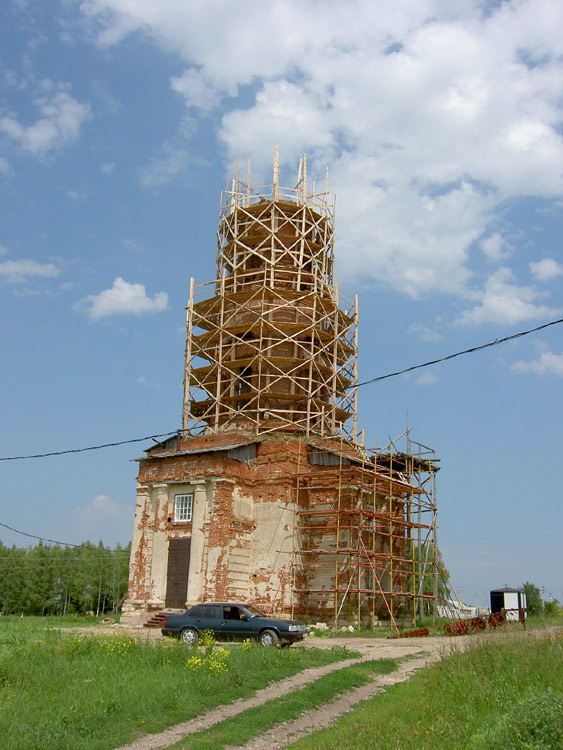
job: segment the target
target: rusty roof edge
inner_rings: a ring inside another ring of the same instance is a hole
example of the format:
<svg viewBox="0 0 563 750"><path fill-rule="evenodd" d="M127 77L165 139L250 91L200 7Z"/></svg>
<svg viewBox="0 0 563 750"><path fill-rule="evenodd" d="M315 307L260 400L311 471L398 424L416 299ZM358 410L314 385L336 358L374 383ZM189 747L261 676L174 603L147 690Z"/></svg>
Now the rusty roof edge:
<svg viewBox="0 0 563 750"><path fill-rule="evenodd" d="M134 462L147 461L158 459L188 455L192 455L200 453L206 453L230 450L261 442L259 439L254 438L246 441L222 445L206 446L190 449L183 449L175 451L168 451L131 459L130 460Z"/></svg>

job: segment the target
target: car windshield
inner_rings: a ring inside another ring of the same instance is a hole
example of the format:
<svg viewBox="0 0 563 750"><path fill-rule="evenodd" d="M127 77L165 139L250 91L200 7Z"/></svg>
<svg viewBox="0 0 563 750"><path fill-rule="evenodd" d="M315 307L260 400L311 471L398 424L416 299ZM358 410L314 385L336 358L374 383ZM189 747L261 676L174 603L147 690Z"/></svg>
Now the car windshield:
<svg viewBox="0 0 563 750"><path fill-rule="evenodd" d="M260 610L252 605L245 605L245 608L250 614L253 617L261 616L262 617L266 616L265 613Z"/></svg>

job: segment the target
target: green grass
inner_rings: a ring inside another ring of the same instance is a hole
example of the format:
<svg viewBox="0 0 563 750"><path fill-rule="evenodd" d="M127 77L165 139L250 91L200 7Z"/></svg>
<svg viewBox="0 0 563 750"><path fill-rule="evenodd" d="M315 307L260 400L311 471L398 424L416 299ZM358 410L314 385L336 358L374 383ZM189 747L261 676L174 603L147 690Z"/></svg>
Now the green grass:
<svg viewBox="0 0 563 750"><path fill-rule="evenodd" d="M527 617L526 628L534 628L532 629L559 626L563 626L563 612L559 613L545 614Z"/></svg>
<svg viewBox="0 0 563 750"><path fill-rule="evenodd" d="M253 644L230 647L226 668L217 673L206 665L196 668L188 666L189 659L200 652L174 640L166 640L149 643L118 635L105 637L61 632L44 628L51 618L19 618L1 617L0 622L0 734L3 750L61 750L86 748L93 750L115 747L147 732L156 732L176 723L200 715L209 709L252 694L257 690L309 667L320 666L355 655L346 649L265 649ZM52 618L59 625L68 626L61 618Z"/></svg>
<svg viewBox="0 0 563 750"><path fill-rule="evenodd" d="M301 689L271 701L264 705L250 709L207 730L190 735L178 743L174 747L188 747L197 750L218 750L227 746L241 746L253 738L267 731L278 723L291 721L300 716L303 712L315 709L343 693L366 684L377 674L388 674L396 669L396 660L386 659L377 661L363 662L326 675Z"/></svg>
<svg viewBox="0 0 563 750"><path fill-rule="evenodd" d="M0 618L0 647L4 641L14 636L21 636L30 637L37 633L42 632L50 628L57 628L93 627L99 623L104 617L86 617L77 615L57 616L27 616L22 618L15 615L2 615ZM110 619L118 619L114 617Z"/></svg>
<svg viewBox="0 0 563 750"><path fill-rule="evenodd" d="M491 747L515 748L526 750L563 747L563 639L541 638L526 632L509 631L476 639L474 648L462 654L455 653L412 677L410 681L392 686L383 694L363 703L360 708L345 716L330 730L318 732L292 745L295 750L349 750L353 749L406 750L468 748L472 750L484 750Z"/></svg>

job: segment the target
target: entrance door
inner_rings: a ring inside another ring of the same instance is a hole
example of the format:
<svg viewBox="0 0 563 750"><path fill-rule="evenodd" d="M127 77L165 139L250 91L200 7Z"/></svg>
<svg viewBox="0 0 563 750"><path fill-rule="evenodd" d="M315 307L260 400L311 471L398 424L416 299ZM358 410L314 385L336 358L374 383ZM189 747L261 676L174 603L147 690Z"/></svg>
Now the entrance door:
<svg viewBox="0 0 563 750"><path fill-rule="evenodd" d="M170 539L169 544L167 580L165 606L173 608L184 608L186 600L189 571L191 538L184 538L180 539Z"/></svg>

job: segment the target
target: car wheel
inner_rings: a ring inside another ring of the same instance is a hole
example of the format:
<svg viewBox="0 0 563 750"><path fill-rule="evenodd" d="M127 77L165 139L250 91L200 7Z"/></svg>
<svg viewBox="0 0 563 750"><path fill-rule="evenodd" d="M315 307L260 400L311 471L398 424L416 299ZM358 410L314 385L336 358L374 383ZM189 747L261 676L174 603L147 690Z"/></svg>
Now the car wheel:
<svg viewBox="0 0 563 750"><path fill-rule="evenodd" d="M197 645L198 641L198 633L195 629L189 628L184 628L181 633L181 637L184 643L188 645L193 646Z"/></svg>
<svg viewBox="0 0 563 750"><path fill-rule="evenodd" d="M272 630L265 630L260 634L259 641L262 646L276 646L278 643L278 637L276 633Z"/></svg>

